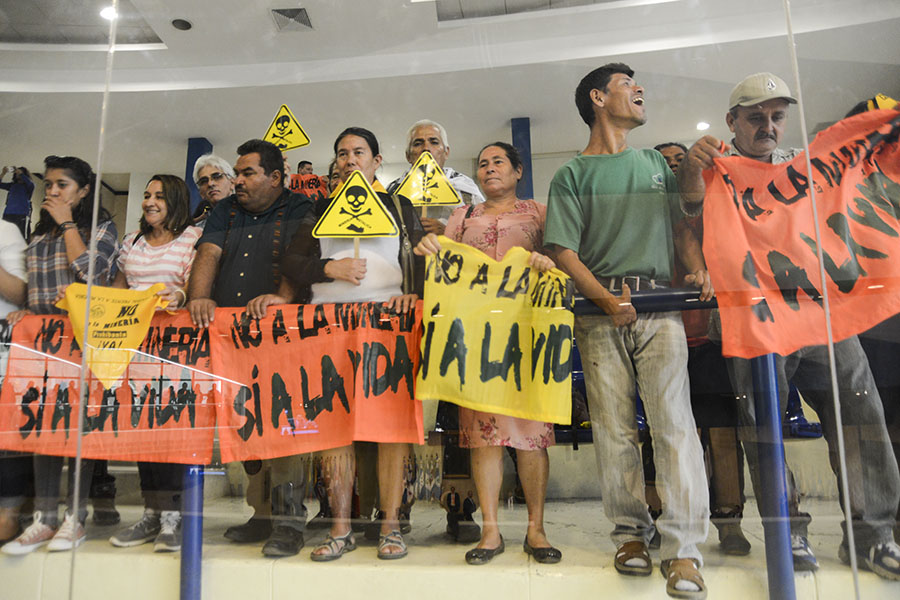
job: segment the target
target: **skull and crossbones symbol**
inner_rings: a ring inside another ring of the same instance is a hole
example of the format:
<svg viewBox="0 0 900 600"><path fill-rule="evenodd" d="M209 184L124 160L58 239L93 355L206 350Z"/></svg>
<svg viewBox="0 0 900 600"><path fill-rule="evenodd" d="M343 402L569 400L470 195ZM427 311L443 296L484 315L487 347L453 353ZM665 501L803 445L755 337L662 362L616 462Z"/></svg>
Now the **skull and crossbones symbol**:
<svg viewBox="0 0 900 600"><path fill-rule="evenodd" d="M418 169L420 172L420 183L422 187L423 200L428 204L433 200L432 193L438 187L438 183L436 180L436 169L434 169L432 165L421 164Z"/></svg>
<svg viewBox="0 0 900 600"><path fill-rule="evenodd" d="M349 209L341 207L338 214L350 216L339 225L357 233L362 233L365 227L370 227L361 217L373 214L372 208L362 210L368 198L368 191L362 186L355 185L348 188L344 194L346 198ZM358 221L360 225L356 225L353 221Z"/></svg>
<svg viewBox="0 0 900 600"><path fill-rule="evenodd" d="M276 119L275 124L276 131L272 131L272 136L276 138L280 138L282 142L275 142L278 147L283 149L283 148L287 147L287 136L293 133L292 128L290 128L290 117L287 115L282 115Z"/></svg>

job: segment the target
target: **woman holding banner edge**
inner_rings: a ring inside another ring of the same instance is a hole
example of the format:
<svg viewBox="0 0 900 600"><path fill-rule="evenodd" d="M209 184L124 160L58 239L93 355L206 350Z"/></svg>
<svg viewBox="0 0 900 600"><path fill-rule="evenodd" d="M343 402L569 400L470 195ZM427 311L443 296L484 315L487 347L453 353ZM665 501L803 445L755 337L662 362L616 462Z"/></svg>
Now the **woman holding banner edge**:
<svg viewBox="0 0 900 600"><path fill-rule="evenodd" d="M381 202L391 215L400 230L399 237L360 239L360 258L353 258L353 239L313 238L310 234L318 216L311 215L300 227L282 259L282 273L300 289L311 289L311 303L358 302L383 302L396 313L404 313L414 308L423 288L424 259L412 256L411 249L424 236L424 230L412 205L404 197L394 202L374 176L382 160L377 139L368 129L351 127L344 130L335 141L335 171L344 182L355 171L359 171L378 194ZM326 540L312 551L310 559L320 562L335 560L357 547L350 523L350 513L356 462L352 445L320 452L329 502L334 519ZM409 444L378 442L377 475L381 508L385 515L381 525L378 553L379 559L400 559L409 553L400 531L398 515L401 502L404 465L409 455Z"/></svg>
<svg viewBox="0 0 900 600"><path fill-rule="evenodd" d="M554 432L552 424L502 415L486 413L459 407L460 446L471 448L473 474L482 508L483 522L482 537L477 547L466 552L466 563L474 565L485 564L506 548L498 526L498 503L503 470L502 459L505 445L516 449L519 474L525 494L528 513L528 526L523 546L525 551L541 563L558 563L562 553L548 542L543 526L543 514L549 467L547 448L554 443ZM484 204L456 209L448 221L445 236L477 248L499 261L511 247L520 246L532 252L529 264L542 273L555 267L554 261L535 250L541 247L546 206L532 200L519 200L516 195L516 186L523 173L522 163L516 148L503 142L495 142L484 147L479 154L477 164L477 178L486 199ZM435 254L441 249L436 235L429 234L416 246L415 253L421 255Z"/></svg>
<svg viewBox="0 0 900 600"><path fill-rule="evenodd" d="M26 251L27 293L26 309L11 313L7 318L11 326L30 314L57 314L63 312L55 306L57 299L70 283L86 281L90 262L88 248L91 238L91 226L96 177L89 164L76 157L49 156L45 158L44 195L40 217ZM35 481L35 517L33 522L19 537L3 546L2 551L8 554L27 554L47 543L50 551L73 549L85 540L86 501L94 468L94 460L82 460L79 487L78 515L73 514L75 459L69 459L67 508L63 524L59 526L57 508L64 457L36 455L34 459ZM117 232L109 212L100 205L97 228L93 235L97 244L95 263L94 284L106 285L109 281L117 248Z"/></svg>
<svg viewBox="0 0 900 600"><path fill-rule="evenodd" d="M181 308L186 302L185 289L202 229L191 225L190 193L183 179L173 175L152 175L145 189L139 230L126 235L117 259L119 269L112 287L141 290L158 283L167 285L158 294L165 302L163 308L174 309ZM154 541L155 552L179 551L181 544L181 499L185 466L180 464L138 461L141 491L145 505L144 513L139 521L109 537L110 544L117 547L131 547Z"/></svg>

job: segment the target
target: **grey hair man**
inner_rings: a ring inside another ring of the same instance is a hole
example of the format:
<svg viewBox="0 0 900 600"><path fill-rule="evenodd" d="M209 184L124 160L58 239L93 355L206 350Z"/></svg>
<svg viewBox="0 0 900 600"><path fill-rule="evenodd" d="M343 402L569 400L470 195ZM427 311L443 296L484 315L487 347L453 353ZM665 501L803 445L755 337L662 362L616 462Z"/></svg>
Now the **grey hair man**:
<svg viewBox="0 0 900 600"><path fill-rule="evenodd" d="M195 224L199 226L205 224L206 216L219 201L233 194L235 173L229 162L222 158L213 154L204 154L194 164L193 179L201 197L201 202L198 206L193 216Z"/></svg>
<svg viewBox="0 0 900 600"><path fill-rule="evenodd" d="M450 153L450 149L445 128L440 124L431 120L420 120L413 124L407 133L406 159L412 166L424 151L430 152L450 183L462 197L462 204L428 207L426 217L421 220L427 233L443 234L448 217L457 207L484 202L484 198L476 183L469 177L445 165ZM392 194L398 189L406 173L394 181L387 187L387 192Z"/></svg>
<svg viewBox="0 0 900 600"><path fill-rule="evenodd" d="M851 478L850 511L859 564L887 579L900 580L900 549L893 539L892 525L900 498L900 477L885 423L881 400L866 357L856 335L834 343L839 399L844 430L865 432L865 442L847 445L847 463ZM734 137L729 145L707 134L691 147L678 173L683 208L690 214L700 214L706 188L701 171L713 167L715 158L736 155L774 164L790 161L803 150L796 148L784 150L779 147L787 122L789 105L797 103L786 83L774 74L764 72L751 75L736 85L731 94L725 120ZM819 414L831 457L837 457L837 432L831 392L827 346L809 346L786 356L775 355L780 401L786 405L789 381L797 387L802 397ZM799 511L799 495L794 488L793 476L788 472L793 559L796 570L817 570L818 564L807 541L808 514ZM750 360L734 358L728 360L729 373L739 401L739 417L743 433L756 424ZM759 469L757 444L744 438L744 446L755 492L759 498ZM845 536L837 554L848 565L850 557L844 522ZM836 476L840 477L838 461L832 459L831 466Z"/></svg>

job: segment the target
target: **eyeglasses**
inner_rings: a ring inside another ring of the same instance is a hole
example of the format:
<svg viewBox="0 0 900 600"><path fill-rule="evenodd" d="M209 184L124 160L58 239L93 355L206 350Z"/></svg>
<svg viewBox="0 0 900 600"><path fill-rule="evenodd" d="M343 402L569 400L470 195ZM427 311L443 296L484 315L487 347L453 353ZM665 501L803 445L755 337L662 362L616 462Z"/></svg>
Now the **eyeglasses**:
<svg viewBox="0 0 900 600"><path fill-rule="evenodd" d="M196 183L198 187L208 185L212 181L217 182L221 180L227 176L221 172L215 172L210 175L199 178Z"/></svg>

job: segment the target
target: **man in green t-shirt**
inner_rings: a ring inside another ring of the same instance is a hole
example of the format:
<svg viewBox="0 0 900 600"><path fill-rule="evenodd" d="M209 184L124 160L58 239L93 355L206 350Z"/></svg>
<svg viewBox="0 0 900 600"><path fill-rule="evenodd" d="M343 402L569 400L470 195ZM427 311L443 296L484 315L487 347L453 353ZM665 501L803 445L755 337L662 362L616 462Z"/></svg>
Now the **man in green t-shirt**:
<svg viewBox="0 0 900 600"><path fill-rule="evenodd" d="M697 545L706 540L708 529L708 491L701 449L690 407L685 333L679 312L637 315L630 301L630 292L669 287L675 248L706 300L712 294L699 245L694 237L674 239L672 226L682 216L674 176L659 151L629 149L626 135L645 122L643 90L632 78L633 70L616 63L597 68L582 79L575 93L578 110L591 132L587 148L557 171L550 185L544 242L584 297L598 305L606 315L576 316L575 335L582 356L605 514L616 525L611 537L617 546L614 567L624 575L650 575L653 567L646 547L655 530L644 497L644 480L636 426L635 389L637 384L654 434L657 473L664 510L656 525L661 534L661 567L670 597L706 598L706 588L698 569L703 561Z"/></svg>

